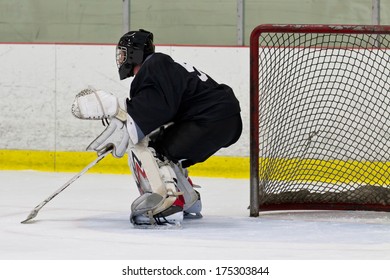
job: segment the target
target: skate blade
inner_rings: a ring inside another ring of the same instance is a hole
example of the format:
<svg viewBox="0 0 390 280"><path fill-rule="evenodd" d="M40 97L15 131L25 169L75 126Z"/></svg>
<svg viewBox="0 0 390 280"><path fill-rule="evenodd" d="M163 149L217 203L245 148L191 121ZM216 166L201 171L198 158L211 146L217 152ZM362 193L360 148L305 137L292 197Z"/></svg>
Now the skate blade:
<svg viewBox="0 0 390 280"><path fill-rule="evenodd" d="M156 230L174 230L181 229L182 227L182 223L178 222L177 223L173 223L157 224L133 224L133 227L137 229L141 229Z"/></svg>
<svg viewBox="0 0 390 280"><path fill-rule="evenodd" d="M189 213L185 212L184 215L184 217L182 218L187 219L199 219L203 218L202 214L200 213Z"/></svg>

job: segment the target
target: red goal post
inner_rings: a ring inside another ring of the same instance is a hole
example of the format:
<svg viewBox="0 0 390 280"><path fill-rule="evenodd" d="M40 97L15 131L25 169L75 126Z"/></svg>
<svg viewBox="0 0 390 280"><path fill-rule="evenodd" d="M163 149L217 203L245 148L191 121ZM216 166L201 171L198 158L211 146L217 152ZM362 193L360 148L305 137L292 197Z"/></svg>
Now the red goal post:
<svg viewBox="0 0 390 280"><path fill-rule="evenodd" d="M259 216L259 211L302 209L368 210L390 211L390 94L389 90L390 54L390 26L344 25L259 25L252 31L250 39L250 216Z"/></svg>

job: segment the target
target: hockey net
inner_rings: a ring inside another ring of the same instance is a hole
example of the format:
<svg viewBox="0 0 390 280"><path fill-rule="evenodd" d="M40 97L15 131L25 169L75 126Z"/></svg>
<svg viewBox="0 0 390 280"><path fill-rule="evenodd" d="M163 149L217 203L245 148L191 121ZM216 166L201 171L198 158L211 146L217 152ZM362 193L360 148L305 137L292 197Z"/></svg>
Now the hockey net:
<svg viewBox="0 0 390 280"><path fill-rule="evenodd" d="M307 209L368 210L390 211L390 35L390 26L260 25L252 31L250 43L250 86L251 94L250 124L250 216L258 216L259 211L274 210Z"/></svg>

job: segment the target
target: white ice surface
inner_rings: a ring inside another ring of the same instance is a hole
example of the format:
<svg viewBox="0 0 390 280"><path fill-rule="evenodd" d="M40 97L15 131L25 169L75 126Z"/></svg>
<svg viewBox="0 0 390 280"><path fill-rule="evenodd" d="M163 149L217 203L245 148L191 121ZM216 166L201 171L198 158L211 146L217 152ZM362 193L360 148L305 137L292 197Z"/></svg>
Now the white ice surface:
<svg viewBox="0 0 390 280"><path fill-rule="evenodd" d="M21 224L33 208L72 177L74 173L50 173L30 171L0 171L0 260L7 260L147 260L155 259L166 260L178 259L187 260L212 259L241 260L245 259L280 260L355 260L359 259L386 260L390 259L390 213L374 212L319 211L297 212L271 212L262 214L257 218L250 218L247 208L249 203L249 180L194 177L192 181L202 186L200 190L203 203L203 220L185 220L181 229L159 230L135 229L129 222L130 202L137 197L136 187L130 175L85 174L40 210L33 223Z"/></svg>

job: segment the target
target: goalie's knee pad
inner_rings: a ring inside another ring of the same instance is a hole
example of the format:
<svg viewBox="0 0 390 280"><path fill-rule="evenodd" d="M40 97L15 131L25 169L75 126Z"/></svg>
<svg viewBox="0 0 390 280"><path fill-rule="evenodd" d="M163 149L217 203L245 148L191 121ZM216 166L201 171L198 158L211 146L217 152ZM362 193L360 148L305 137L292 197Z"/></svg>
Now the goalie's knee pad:
<svg viewBox="0 0 390 280"><path fill-rule="evenodd" d="M157 223L161 220L156 218L160 215L165 217L175 213L183 211L183 207L178 204L174 205L178 198L182 193L178 191L176 175L169 163L161 160L156 157L153 149L147 147L146 140L129 149L129 165L131 169L139 191L141 195L132 203L130 220L134 223L140 223L140 218L144 217L149 220L150 224Z"/></svg>

